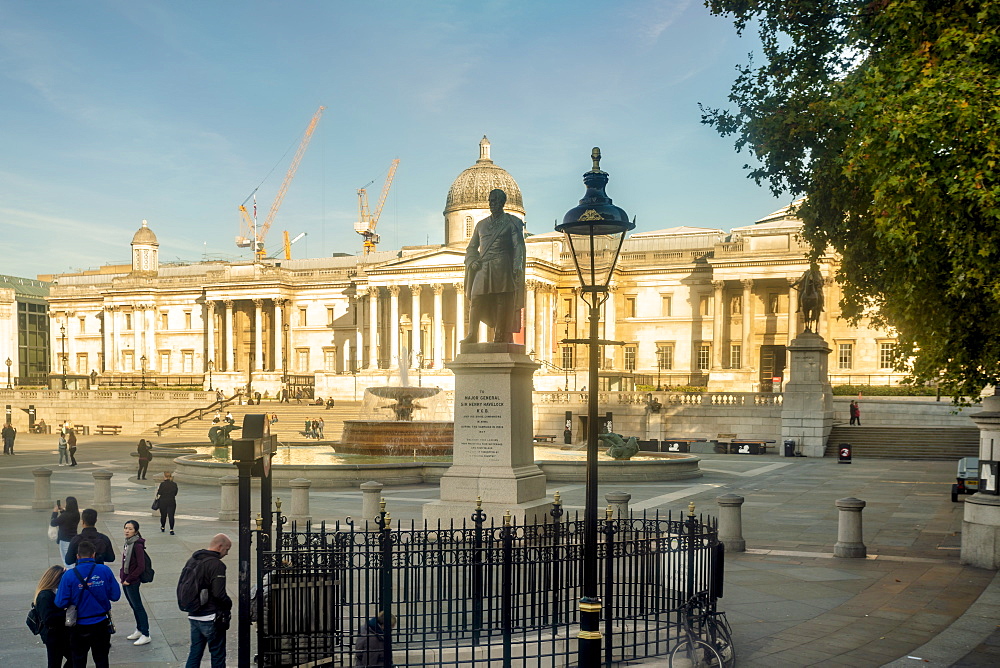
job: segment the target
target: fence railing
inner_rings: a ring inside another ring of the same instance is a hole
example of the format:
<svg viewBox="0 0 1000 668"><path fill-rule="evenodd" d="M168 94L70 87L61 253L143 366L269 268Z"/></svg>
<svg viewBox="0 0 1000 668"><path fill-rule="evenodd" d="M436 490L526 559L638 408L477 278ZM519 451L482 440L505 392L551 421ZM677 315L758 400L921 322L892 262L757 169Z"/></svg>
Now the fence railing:
<svg viewBox="0 0 1000 668"><path fill-rule="evenodd" d="M582 578L583 518L564 519L561 505L554 502L550 521L540 524L486 523L482 512L471 513L469 521L444 525L393 525L384 511L378 522L362 526L346 523L296 526L284 532L282 517L276 521L273 548L270 536L258 530L258 596L256 601L259 665L356 665L354 653L367 623L380 612L396 623L382 632L387 666L484 666L489 665L560 666L575 663ZM701 592L714 604L722 592L723 555L714 520L692 514L686 516L607 517L599 522L598 568L603 606L602 628L605 662L666 654L676 642L684 602Z"/></svg>

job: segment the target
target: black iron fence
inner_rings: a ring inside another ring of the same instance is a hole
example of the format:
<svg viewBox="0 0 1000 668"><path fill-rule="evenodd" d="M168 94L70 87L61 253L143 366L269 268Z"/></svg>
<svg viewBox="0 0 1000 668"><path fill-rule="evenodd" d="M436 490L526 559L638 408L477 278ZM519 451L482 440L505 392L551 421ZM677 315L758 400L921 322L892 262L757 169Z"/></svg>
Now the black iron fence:
<svg viewBox="0 0 1000 668"><path fill-rule="evenodd" d="M479 509L463 524L400 527L383 512L379 521L363 526L347 523L295 526L287 531L279 514L273 538L258 530L258 595L253 604L257 621L259 666L351 666L366 623L380 612L396 622L381 633L387 666L484 666L488 664L528 666L559 666L576 663L582 572L583 518L565 518L557 499L547 523L519 525L507 518L499 525L488 523ZM714 520L693 515L680 516L607 517L600 521L599 571L601 579L603 648L606 662L666 654L676 642L684 603L697 594L705 594L713 609L722 592L723 554Z"/></svg>

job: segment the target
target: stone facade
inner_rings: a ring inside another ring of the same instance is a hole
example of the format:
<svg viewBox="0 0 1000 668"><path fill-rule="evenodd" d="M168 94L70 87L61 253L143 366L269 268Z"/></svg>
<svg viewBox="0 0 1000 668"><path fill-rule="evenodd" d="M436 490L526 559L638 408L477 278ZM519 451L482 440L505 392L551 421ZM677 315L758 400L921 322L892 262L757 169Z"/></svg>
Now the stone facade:
<svg viewBox="0 0 1000 668"><path fill-rule="evenodd" d="M274 394L287 379L290 387L320 396L351 397L359 373L366 384L383 383L403 366L422 382L451 389L455 383L445 364L455 359L467 319L463 285L464 222L487 214L476 198L481 180L517 184L491 161L488 142L480 145L480 158L450 189L446 211L446 243L372 252L363 262L360 244L356 255L266 262L209 262L181 265L160 264L155 234L145 223L133 240L133 264L56 277L49 296L52 333L67 328L67 361L71 374L96 372L104 377L138 376L144 367L151 382L162 376L186 376L208 388L209 361L215 386L229 391L251 384L254 390ZM626 241L602 316L601 338L624 341L624 346L607 346L602 353L601 389L630 390L637 386L704 386L713 391L778 392L787 380L786 348L803 329L795 292L789 285L808 268L799 222L786 209L730 232L708 227L677 227L636 233ZM535 376L536 390L584 390L586 350L560 341L585 335L587 308L580 299L577 275L560 234L527 225L526 305L522 331L515 338L542 367ZM825 282L826 306L817 331L832 349L829 362L832 384L899 382L888 366L892 335L862 326L854 328L839 318L836 256L823 256L819 267ZM519 192L507 201L509 212L524 218Z"/></svg>

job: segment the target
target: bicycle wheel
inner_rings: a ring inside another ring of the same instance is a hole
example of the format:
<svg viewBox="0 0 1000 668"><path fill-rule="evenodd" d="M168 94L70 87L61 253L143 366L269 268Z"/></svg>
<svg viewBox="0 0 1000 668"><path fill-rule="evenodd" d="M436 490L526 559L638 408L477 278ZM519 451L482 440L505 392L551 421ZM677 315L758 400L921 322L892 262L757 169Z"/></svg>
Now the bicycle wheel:
<svg viewBox="0 0 1000 668"><path fill-rule="evenodd" d="M735 666L736 652L729 629L720 624L716 626L713 644L714 648L721 659L723 668L732 668Z"/></svg>
<svg viewBox="0 0 1000 668"><path fill-rule="evenodd" d="M724 664L721 656L710 644L702 640L683 640L671 652L668 659L668 667L673 668L723 668Z"/></svg>

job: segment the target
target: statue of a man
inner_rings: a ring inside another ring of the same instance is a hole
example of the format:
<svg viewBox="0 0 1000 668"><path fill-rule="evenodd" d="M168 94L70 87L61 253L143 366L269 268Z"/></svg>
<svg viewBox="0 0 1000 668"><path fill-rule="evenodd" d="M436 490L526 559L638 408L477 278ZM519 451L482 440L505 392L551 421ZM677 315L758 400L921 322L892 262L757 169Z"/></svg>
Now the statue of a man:
<svg viewBox="0 0 1000 668"><path fill-rule="evenodd" d="M465 260L465 292L470 305L469 332L463 342L474 343L478 341L479 326L482 321L493 329L493 343L508 343L512 341L512 333L521 329L519 314L525 299L525 247L522 220L503 211L507 197L503 190L493 189L489 196L491 215L478 222L467 248Z"/></svg>

